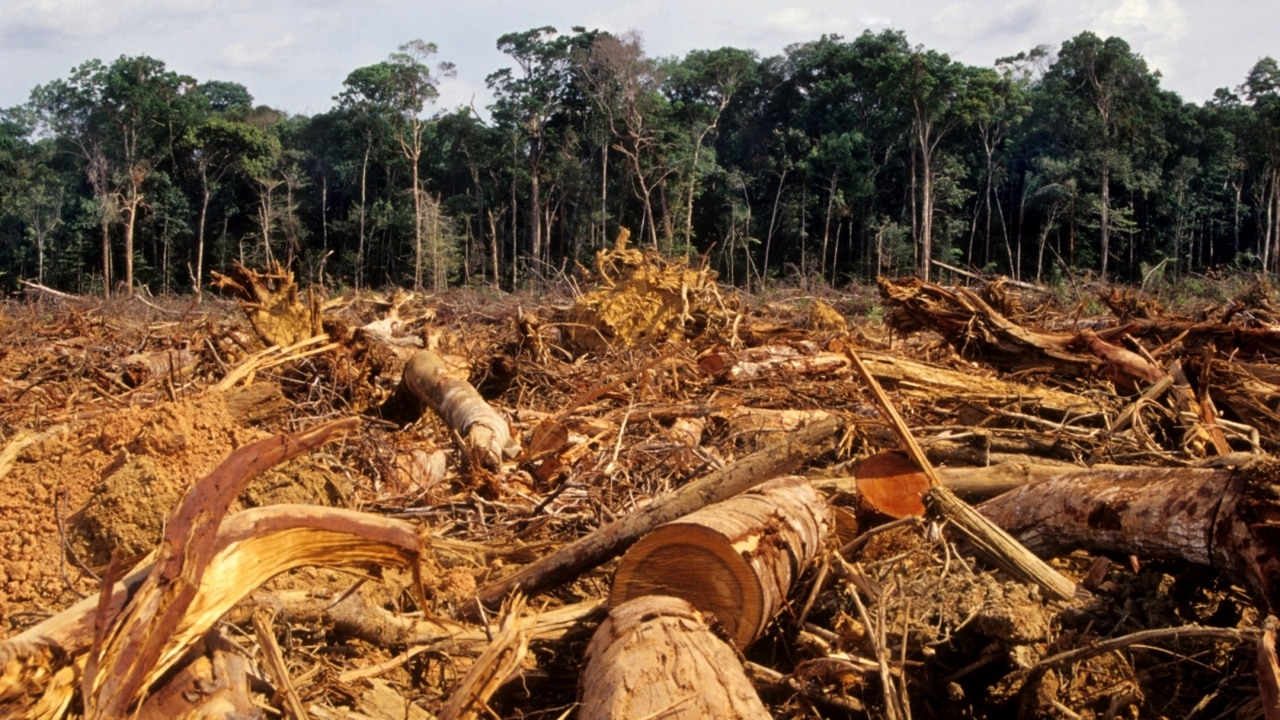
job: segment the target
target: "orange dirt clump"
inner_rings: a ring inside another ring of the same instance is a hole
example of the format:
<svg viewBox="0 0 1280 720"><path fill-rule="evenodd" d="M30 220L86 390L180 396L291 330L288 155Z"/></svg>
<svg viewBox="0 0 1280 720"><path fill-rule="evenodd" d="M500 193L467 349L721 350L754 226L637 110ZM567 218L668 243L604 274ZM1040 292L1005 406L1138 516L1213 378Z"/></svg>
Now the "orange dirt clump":
<svg viewBox="0 0 1280 720"><path fill-rule="evenodd" d="M127 563L156 545L165 519L189 487L215 467L235 448L263 436L261 432L242 427L233 421L220 394L208 393L175 402L165 402L146 408L131 407L70 423L35 437L18 455L4 479L6 490L0 497L0 619L7 622L15 614L57 612L96 588L98 583L62 553L65 544L88 569L100 574L112 551Z"/></svg>

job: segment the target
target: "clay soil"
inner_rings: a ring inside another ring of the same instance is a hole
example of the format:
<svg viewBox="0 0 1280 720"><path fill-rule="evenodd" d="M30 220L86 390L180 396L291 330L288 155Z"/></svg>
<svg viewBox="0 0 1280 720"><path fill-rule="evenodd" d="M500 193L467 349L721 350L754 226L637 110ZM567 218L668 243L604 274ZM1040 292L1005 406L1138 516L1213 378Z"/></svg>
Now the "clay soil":
<svg viewBox="0 0 1280 720"><path fill-rule="evenodd" d="M308 567L277 577L222 620L220 632L253 659L254 695L266 718L285 711L280 688L269 680L248 617L267 607L300 700L315 717L434 717L484 648L484 642L437 644L425 653L337 621L322 608L352 593L388 613L482 627L464 611L484 584L788 433L787 412L836 414L847 422L837 450L811 459L803 469L816 483L853 476L862 459L897 444L865 391L849 372L782 372L742 382L708 371L707 357L765 346L825 350L856 347L977 377L996 377L1100 399L1098 414L1114 419L1134 395L1101 376L1067 378L1032 372L1008 373L963 357L935 331L892 331L874 287L816 296L796 290L743 299L729 292L659 306L679 321L663 331L610 337L610 327L589 328L591 343L572 346L587 321L564 310L576 299L567 291L534 297L465 290L440 296L364 294L328 298L323 327L338 348L263 369L222 390L213 387L265 345L239 304L229 299L91 299L32 292L0 306L0 637L9 637L97 592L112 560L128 569L156 547L172 512L189 488L237 449L255 440L344 417L360 417L360 432L263 474L241 495L232 511L284 502L338 506L410 521L429 542L422 570L427 607L418 607L404 572L370 579ZM741 657L773 717L1042 717L1262 718L1256 673L1256 631L1265 613L1240 579L1195 564L1076 551L1052 559L1053 566L1093 589L1088 596L1061 602L984 564L937 523L908 519L883 532L862 533L887 521L838 486L829 497L846 519L826 561L804 570L787 609ZM1091 463L1195 463L1160 414L1107 440L1105 418L1088 435L974 395L960 398L906 384L889 392L920 437L1068 468ZM535 431L556 430L552 452L522 455L493 473L467 460L447 427L404 395L398 381L406 358L422 346L444 354L509 421L528 449ZM598 610L532 643L529 655L489 699L490 717L573 718L582 652L602 614ZM615 560L530 600L541 612L606 598ZM1240 639L1155 637L1058 664L1045 659L1131 634L1194 625L1241 632ZM1045 310L1039 326L1081 310L1068 299L1033 293L1025 301ZM983 426L992 428L977 445L964 443ZM357 330L395 316L377 332ZM298 597L322 600L311 613ZM966 464L958 450L946 466ZM1094 301L1097 317L1116 322Z"/></svg>

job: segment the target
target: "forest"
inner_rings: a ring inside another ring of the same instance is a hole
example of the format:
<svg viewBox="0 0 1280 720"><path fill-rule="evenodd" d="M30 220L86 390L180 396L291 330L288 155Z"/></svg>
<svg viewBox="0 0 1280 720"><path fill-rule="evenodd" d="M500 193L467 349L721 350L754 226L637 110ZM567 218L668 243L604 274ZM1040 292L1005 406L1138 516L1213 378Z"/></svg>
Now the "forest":
<svg viewBox="0 0 1280 720"><path fill-rule="evenodd" d="M86 61L64 77L34 88L27 104L0 110L0 285L15 289L23 281L82 294L195 293L207 288L211 269L277 263L295 270L300 281L337 289L396 286L437 291L456 285L533 288L565 276L628 228L634 245L670 256L697 257L724 282L750 290L776 283L841 285L887 275L935 275L947 265L1047 284L1080 273L1111 281L1177 280L1215 272L1280 270L1280 64L1267 56L1201 106L1181 100L1123 39L1083 32L1055 48L1043 45L979 68L911 43L901 31L823 36L767 58L745 49L693 50L683 57L649 57L639 34L543 27L501 35L496 45L511 61L486 77L494 101L486 107L438 108L438 89L455 71L430 42L413 39L376 64L353 69L335 92L333 109L307 118L263 106L239 83L185 76L148 56Z"/></svg>

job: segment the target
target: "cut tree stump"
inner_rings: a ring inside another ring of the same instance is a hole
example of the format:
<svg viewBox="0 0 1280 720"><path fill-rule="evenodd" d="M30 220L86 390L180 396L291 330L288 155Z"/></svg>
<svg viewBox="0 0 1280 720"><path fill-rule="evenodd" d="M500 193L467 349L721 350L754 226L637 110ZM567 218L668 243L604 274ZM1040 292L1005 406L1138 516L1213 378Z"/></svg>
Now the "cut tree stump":
<svg viewBox="0 0 1280 720"><path fill-rule="evenodd" d="M658 527L637 542L622 559L614 579L610 600L611 608L645 595L667 595L684 598L719 623L735 646L742 650L761 635L776 612L781 608L797 577L825 545L832 528L829 508L804 477L790 476L767 482L750 491Z"/></svg>
<svg viewBox="0 0 1280 720"><path fill-rule="evenodd" d="M712 633L701 614L685 600L667 596L643 596L617 606L597 630L586 651L585 666L579 679L580 701L578 716L581 720L622 720L631 718L764 720L770 717L732 649Z"/></svg>
<svg viewBox="0 0 1280 720"><path fill-rule="evenodd" d="M1265 458L1235 469L1159 468L1071 472L1013 490L979 506L979 511L1015 536L1037 555L1050 556L1080 549L1136 555L1151 558L1178 559L1223 570L1246 580L1260 607L1274 612L1280 600L1280 462Z"/></svg>
<svg viewBox="0 0 1280 720"><path fill-rule="evenodd" d="M505 459L514 458L520 451L519 441L512 437L507 420L490 406L469 382L451 375L443 359L432 351L424 350L414 354L403 370L403 383L418 400L428 406L462 439L467 449L484 467L496 471Z"/></svg>

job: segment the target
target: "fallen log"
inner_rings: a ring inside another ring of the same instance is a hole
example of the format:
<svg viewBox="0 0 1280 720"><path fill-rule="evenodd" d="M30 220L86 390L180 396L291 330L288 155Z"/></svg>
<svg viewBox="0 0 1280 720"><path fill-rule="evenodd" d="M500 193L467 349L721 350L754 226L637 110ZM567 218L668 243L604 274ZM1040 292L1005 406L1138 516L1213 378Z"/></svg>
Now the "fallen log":
<svg viewBox="0 0 1280 720"><path fill-rule="evenodd" d="M1016 461L1011 460L980 467L942 467L937 469L942 484L967 502L981 502L1027 484L1080 469L1071 465L1037 463L1025 459ZM812 483L816 489L828 493L840 492L854 495L871 504L871 509L890 515L894 514L878 504L863 488L868 484L880 483L893 485L895 476L910 472L919 473L918 469L901 451L883 451L859 464L856 476L823 478ZM904 515L919 514L924 510L918 495L917 500ZM868 473L867 463L874 458L884 465ZM1096 467L1122 469L1117 464Z"/></svg>
<svg viewBox="0 0 1280 720"><path fill-rule="evenodd" d="M1099 399L1044 386L1036 386L928 364L889 354L859 350L860 358L879 382L908 396L936 401L943 396L950 401L1001 405L1014 404L1035 409L1035 413L1055 420L1103 413L1113 409ZM701 371L731 383L757 381L784 376L847 376L854 370L845 352L821 350L812 342L799 342L794 344L762 346L737 352L717 351L700 357L698 365Z"/></svg>
<svg viewBox="0 0 1280 720"><path fill-rule="evenodd" d="M643 509L603 526L594 532L522 568L511 576L490 584L479 590L478 601L483 607L495 608L511 591L518 589L531 596L593 568L626 549L648 531L707 505L726 499L768 480L795 470L804 462L835 449L842 424L836 417L830 417L786 435L784 439L654 501ZM478 615L480 607L472 607L468 614Z"/></svg>
<svg viewBox="0 0 1280 720"><path fill-rule="evenodd" d="M1021 487L982 504L978 511L1017 537L1029 549L1041 556L1054 556L1078 549L1179 560L1221 569L1246 581L1260 607L1273 611L1280 601L1280 462L1266 458L1234 469L1179 468L1136 468L1128 470L1086 470L1072 472Z"/></svg>
<svg viewBox="0 0 1280 720"><path fill-rule="evenodd" d="M973 292L964 288L949 289L914 278L896 280L877 278L881 294L891 311L890 321L896 329L906 332L927 328L937 331L964 357L980 359L1006 371L1027 370L1046 371L1073 377L1099 370L1119 387L1131 390L1142 384L1157 382L1165 372L1143 356L1107 341L1091 330L1084 329L1074 333L1055 333L1028 329L1008 319Z"/></svg>
<svg viewBox="0 0 1280 720"><path fill-rule="evenodd" d="M442 358L432 351L424 350L414 354L404 368L402 382L417 399L431 408L463 441L467 451L485 467L496 471L505 459L514 458L520 451L519 441L512 437L507 421L485 401L470 383L451 375Z"/></svg>
<svg viewBox="0 0 1280 720"><path fill-rule="evenodd" d="M631 547L621 561L613 581L609 606L616 607L644 595L667 595L685 599L719 623L735 647L745 648L761 635L777 611L781 609L799 574L813 561L827 541L832 528L830 509L803 477L791 476L771 481L722 502L704 508L653 530Z"/></svg>
<svg viewBox="0 0 1280 720"><path fill-rule="evenodd" d="M630 718L656 718L685 719L726 718L764 720L770 717L732 649L710 631L702 614L683 599L661 596L642 596L615 607L593 636L585 655L585 667L580 676L578 717L584 720L620 720Z"/></svg>

